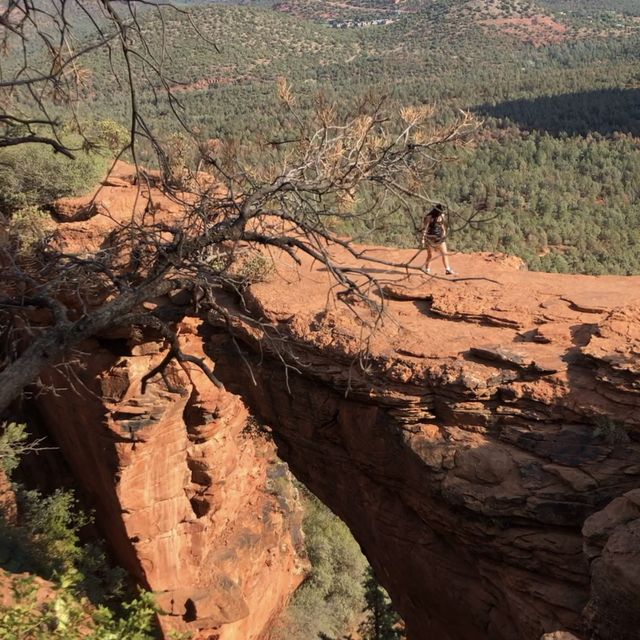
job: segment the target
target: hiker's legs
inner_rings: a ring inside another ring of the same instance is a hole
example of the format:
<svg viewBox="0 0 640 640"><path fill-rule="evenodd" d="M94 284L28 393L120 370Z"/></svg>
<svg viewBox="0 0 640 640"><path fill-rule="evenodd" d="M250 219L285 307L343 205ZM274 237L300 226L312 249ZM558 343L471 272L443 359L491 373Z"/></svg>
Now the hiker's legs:
<svg viewBox="0 0 640 640"><path fill-rule="evenodd" d="M433 256L433 252L431 247L428 243L426 248L427 252L427 256L425 266L428 273L430 270L430 266Z"/></svg>
<svg viewBox="0 0 640 640"><path fill-rule="evenodd" d="M446 242L442 242L438 247L438 249L441 255L444 267L446 272L452 272L451 266L449 260L447 251Z"/></svg>

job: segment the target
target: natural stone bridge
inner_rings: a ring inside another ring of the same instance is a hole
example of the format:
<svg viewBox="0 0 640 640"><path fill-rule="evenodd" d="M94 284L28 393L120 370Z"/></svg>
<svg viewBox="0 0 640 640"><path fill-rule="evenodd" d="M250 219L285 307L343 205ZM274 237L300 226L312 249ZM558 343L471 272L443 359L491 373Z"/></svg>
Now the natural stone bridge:
<svg viewBox="0 0 640 640"><path fill-rule="evenodd" d="M269 491L269 481L283 472L268 443L247 434L245 403L272 431L280 456L300 479L347 523L406 621L410 640L537 640L545 631L568 630L583 638L638 640L640 611L640 277L595 277L522 272L519 260L492 255L455 256L456 281L378 272L388 298L385 313L372 332L373 309L349 296L330 296L328 274L310 263L297 268L283 259L271 281L250 286L244 300L255 323L239 319L231 330L191 309L189 296L158 300L179 322L184 350L208 354L229 391L219 391L197 370L173 368L165 381L158 375L142 395L140 379L162 356L160 342L135 332L105 336L83 346L88 355L76 372L84 387L38 400L47 427L56 437L79 482L93 499L102 528L121 561L161 596L165 627L202 628L202 638L266 639L269 625L304 574L296 497ZM376 249L392 260L408 257L398 250ZM231 309L238 301L220 300Z"/></svg>

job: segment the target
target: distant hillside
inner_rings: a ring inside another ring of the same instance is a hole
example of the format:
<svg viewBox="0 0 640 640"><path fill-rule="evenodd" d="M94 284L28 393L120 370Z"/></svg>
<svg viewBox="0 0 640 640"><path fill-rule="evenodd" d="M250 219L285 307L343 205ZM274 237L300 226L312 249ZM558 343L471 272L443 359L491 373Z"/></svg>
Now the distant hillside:
<svg viewBox="0 0 640 640"><path fill-rule="evenodd" d="M497 19L540 16L550 13L564 22L570 22L576 18L591 18L592 22L602 22L601 26L613 28L615 22L630 17L640 16L640 0L449 0L446 4L454 11L469 9L479 19ZM362 21L429 10L432 0L235 0L181 0L180 4L192 5L217 4L268 7L306 19L329 22L334 21Z"/></svg>
<svg viewBox="0 0 640 640"><path fill-rule="evenodd" d="M351 0L335 2L304 1L192 4L190 12L206 42L180 13L164 11L164 70L180 113L202 138L268 139L280 128L283 112L276 98L276 79L284 75L291 83L303 115L320 92L345 110L366 95L387 96L389 110L410 103L438 103L446 113L459 108L475 111L485 122L477 144L455 163L445 167L429 185L432 193L448 202L462 220L480 208L493 222L482 225L457 224L451 246L463 249L496 249L521 254L534 268L596 272L640 272L640 246L636 243L640 206L639 109L640 22L631 13L638 2L580 2L541 0L413 0L406 2ZM96 54L89 58L84 98L86 117L124 118L128 101L112 77L109 57ZM139 98L157 136L168 140L176 131L176 120L162 96L163 88L142 83ZM139 15L151 47L159 51L163 26L154 10ZM415 242L402 212L396 225L376 240L400 245ZM384 23L376 23L371 16L387 16Z"/></svg>
<svg viewBox="0 0 640 640"><path fill-rule="evenodd" d="M544 6L553 11L572 13L580 15L592 15L603 12L616 13L635 16L640 16L640 0L537 0L540 6Z"/></svg>

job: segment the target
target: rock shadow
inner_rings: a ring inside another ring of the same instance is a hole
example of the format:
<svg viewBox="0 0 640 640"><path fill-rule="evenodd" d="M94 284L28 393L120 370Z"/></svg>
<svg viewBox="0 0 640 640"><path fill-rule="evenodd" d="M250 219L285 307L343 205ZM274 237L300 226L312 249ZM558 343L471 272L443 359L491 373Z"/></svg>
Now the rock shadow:
<svg viewBox="0 0 640 640"><path fill-rule="evenodd" d="M520 127L531 131L535 130L556 135L586 135L590 133L598 133L602 135L610 135L617 132L630 134L635 136L640 135L640 89L621 89L611 88L526 99L513 100L493 105L486 104L477 106L475 110L484 115L511 121Z"/></svg>

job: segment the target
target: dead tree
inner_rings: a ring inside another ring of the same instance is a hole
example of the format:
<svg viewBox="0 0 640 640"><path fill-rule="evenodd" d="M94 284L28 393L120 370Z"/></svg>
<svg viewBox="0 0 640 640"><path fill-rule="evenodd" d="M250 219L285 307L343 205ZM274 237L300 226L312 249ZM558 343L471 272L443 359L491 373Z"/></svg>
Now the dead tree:
<svg viewBox="0 0 640 640"><path fill-rule="evenodd" d="M409 263L396 265L356 247L344 234L345 225L365 224L370 230L383 225L394 201L400 207L414 202L433 203L423 181L456 143L462 143L476 126L471 116L461 113L447 125L439 125L433 106L397 107L382 99L357 105L350 115L340 115L337 107L318 97L312 114L299 113L287 82L281 81L278 88L282 104L281 136L245 146L232 139L201 147L199 170L185 174L179 184L162 179L155 187L172 200L180 216L158 217L146 210L131 213L126 223L116 219L108 248L78 255L61 248L54 235L44 238L25 255L11 238L0 244L0 319L6 345L0 365L0 414L30 385L34 385L43 369L63 362L81 341L121 326L145 326L164 337L168 354L150 376L160 372L172 360L195 363L218 385L210 366L182 350L169 321L145 302L178 289L188 289L231 327L237 310L224 308L212 293L222 288L241 294L243 284L237 255L281 251L297 264L304 254L324 265L344 295L340 299L346 304L363 303L373 310L373 325L384 313L384 296L373 295L381 286L361 264L364 260L388 268L417 269ZM0 146L40 142L73 156L59 136L60 121L49 116L51 100L63 100L72 119L75 115L73 94L82 78L80 63L87 52L118 47L125 85L130 93L130 140L123 151L136 163L136 146L141 140L155 148L162 176L167 177L168 156L138 108L136 80L132 70L140 57L184 127L168 81L142 36L135 7L149 3L155 12L164 9L159 3L100 1L101 20L94 18L81 0L51 0L50 4L26 0L11 0L0 16L0 26L7 41L26 43L27 37L43 37L52 60L50 69L35 72L25 43L20 64L0 88L8 91L0 117ZM83 12L94 21L95 41L75 49L70 9ZM152 187L147 174L139 168L138 181L141 194L151 197ZM334 258L338 246L352 258L347 264ZM33 101L15 100L15 93L26 91ZM31 104L25 115L18 116L17 105ZM23 134L10 133L18 123Z"/></svg>

